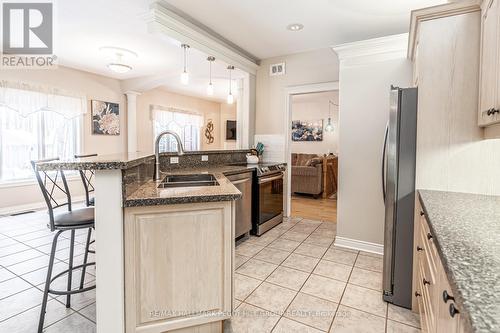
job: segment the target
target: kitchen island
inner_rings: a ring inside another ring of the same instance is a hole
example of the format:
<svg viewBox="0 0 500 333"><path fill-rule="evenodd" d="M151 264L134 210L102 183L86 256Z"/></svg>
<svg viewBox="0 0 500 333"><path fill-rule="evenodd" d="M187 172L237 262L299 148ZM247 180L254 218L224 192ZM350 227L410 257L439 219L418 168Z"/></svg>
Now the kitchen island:
<svg viewBox="0 0 500 333"><path fill-rule="evenodd" d="M95 170L96 266L96 302L97 332L222 332L222 321L230 317L233 307L233 287L234 227L235 201L242 195L223 174L250 170L256 167L245 163L247 150L234 151L189 153L179 157L178 163L172 163L174 155L165 153L160 156L162 179L174 175L211 175L206 177L195 177L214 183L209 186L177 186L153 179L155 157L148 154L130 154L95 157L38 164L39 168L45 170L75 170L90 169Z"/></svg>

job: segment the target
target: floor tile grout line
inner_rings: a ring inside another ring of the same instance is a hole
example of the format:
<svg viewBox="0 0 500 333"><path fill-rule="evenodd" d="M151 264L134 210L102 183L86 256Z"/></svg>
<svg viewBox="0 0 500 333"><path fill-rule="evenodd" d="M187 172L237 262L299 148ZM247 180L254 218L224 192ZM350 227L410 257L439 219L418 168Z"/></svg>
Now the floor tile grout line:
<svg viewBox="0 0 500 333"><path fill-rule="evenodd" d="M344 296L346 290L349 283L347 282L343 289L342 294L339 300L338 306L336 310L332 321L328 330L329 333L332 329L333 324L337 316L338 311L342 303L342 300ZM356 255L356 258L351 269L351 271L349 275L348 280L348 282L352 274L352 272L354 268L355 263L359 255L359 251Z"/></svg>
<svg viewBox="0 0 500 333"><path fill-rule="evenodd" d="M307 278L306 278L293 298L290 302L285 309L284 313L286 313L290 306L296 298L297 296L300 292L305 284L308 280L312 274L312 273L318 264L320 260L319 259L315 266L309 274ZM292 252L283 262L293 254L295 250L303 244L306 239L311 235L309 234ZM283 314L282 314L278 321L277 321L273 327L270 332L272 333L278 324L284 316ZM318 228L321 224L321 222L311 233L318 229ZM300 219L294 226L304 220ZM280 264L278 267L282 266Z"/></svg>

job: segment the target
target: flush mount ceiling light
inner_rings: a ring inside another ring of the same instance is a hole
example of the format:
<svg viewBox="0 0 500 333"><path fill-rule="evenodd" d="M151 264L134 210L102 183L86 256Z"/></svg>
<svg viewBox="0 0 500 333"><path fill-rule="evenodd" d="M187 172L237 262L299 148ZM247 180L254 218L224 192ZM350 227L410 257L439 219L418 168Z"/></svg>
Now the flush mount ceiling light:
<svg viewBox="0 0 500 333"><path fill-rule="evenodd" d="M299 23L292 23L294 24L290 24L287 26L287 30L294 31L299 31L303 29L304 27L304 25Z"/></svg>
<svg viewBox="0 0 500 333"><path fill-rule="evenodd" d="M213 96L214 92L214 87L212 81L212 64L215 60L215 57L211 56L210 55L207 59L207 60L209 63L209 83L207 87L207 95L212 96Z"/></svg>
<svg viewBox="0 0 500 333"><path fill-rule="evenodd" d="M235 67L231 65L230 64L227 68L229 72L229 93L227 97L227 104L233 104L234 102L234 97L232 93L232 83L231 74Z"/></svg>
<svg viewBox="0 0 500 333"><path fill-rule="evenodd" d="M111 63L106 66L112 71L118 73L124 73L128 72L133 69L132 68L131 66L119 63Z"/></svg>
<svg viewBox="0 0 500 333"><path fill-rule="evenodd" d="M137 53L123 48L113 47L101 47L99 50L107 56L112 61L106 65L112 71L118 73L124 73L129 72L133 67L126 63L133 59L137 58Z"/></svg>
<svg viewBox="0 0 500 333"><path fill-rule="evenodd" d="M183 48L184 58L184 62L183 71L181 75L181 83L185 85L189 84L189 75L187 71L187 50L191 47L187 44L183 44L182 43L181 48Z"/></svg>

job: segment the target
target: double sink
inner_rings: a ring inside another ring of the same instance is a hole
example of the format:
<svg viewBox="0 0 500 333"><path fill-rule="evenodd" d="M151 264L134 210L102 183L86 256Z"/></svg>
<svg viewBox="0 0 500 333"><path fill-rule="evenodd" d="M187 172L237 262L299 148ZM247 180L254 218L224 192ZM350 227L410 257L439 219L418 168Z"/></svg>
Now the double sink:
<svg viewBox="0 0 500 333"><path fill-rule="evenodd" d="M170 175L165 177L158 186L158 188L186 187L212 186L216 186L219 185L215 177L211 174L191 174L189 175Z"/></svg>

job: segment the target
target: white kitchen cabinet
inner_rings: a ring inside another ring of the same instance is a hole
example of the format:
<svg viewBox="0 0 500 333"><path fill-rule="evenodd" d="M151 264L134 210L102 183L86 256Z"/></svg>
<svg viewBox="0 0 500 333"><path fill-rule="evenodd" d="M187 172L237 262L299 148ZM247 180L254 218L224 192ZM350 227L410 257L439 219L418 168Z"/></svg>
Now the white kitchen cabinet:
<svg viewBox="0 0 500 333"><path fill-rule="evenodd" d="M192 203L145 207L125 208L125 288L126 298L125 311L126 333L147 332L151 333L176 332L221 332L222 321L230 317L232 310L232 284L234 245L234 203L228 201L209 203Z"/></svg>
<svg viewBox="0 0 500 333"><path fill-rule="evenodd" d="M500 95L499 91L500 85L500 55L499 51L500 43L500 4L500 0L483 0L481 14L481 54L479 96L478 121L479 126L488 126L500 122Z"/></svg>

